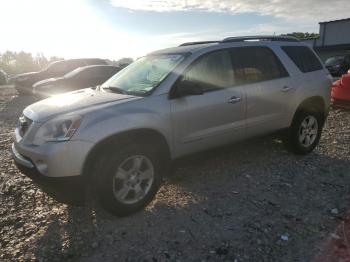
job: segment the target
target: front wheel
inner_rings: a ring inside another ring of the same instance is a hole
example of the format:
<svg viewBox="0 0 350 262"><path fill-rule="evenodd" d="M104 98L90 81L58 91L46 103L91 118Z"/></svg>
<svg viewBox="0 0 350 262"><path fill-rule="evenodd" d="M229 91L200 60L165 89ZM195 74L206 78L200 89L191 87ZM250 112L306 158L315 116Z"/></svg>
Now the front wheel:
<svg viewBox="0 0 350 262"><path fill-rule="evenodd" d="M144 145L129 145L122 148L117 148L116 152L108 154L100 163L97 169L98 174L95 175L98 185L98 193L102 206L112 213L121 216L129 215L145 207L155 196L160 186L162 178L161 173L161 167L157 152Z"/></svg>
<svg viewBox="0 0 350 262"><path fill-rule="evenodd" d="M284 144L288 150L296 154L307 154L313 151L319 142L321 136L323 125L323 119L320 114L310 111L301 111L296 114L291 126L287 131L286 135L283 139Z"/></svg>

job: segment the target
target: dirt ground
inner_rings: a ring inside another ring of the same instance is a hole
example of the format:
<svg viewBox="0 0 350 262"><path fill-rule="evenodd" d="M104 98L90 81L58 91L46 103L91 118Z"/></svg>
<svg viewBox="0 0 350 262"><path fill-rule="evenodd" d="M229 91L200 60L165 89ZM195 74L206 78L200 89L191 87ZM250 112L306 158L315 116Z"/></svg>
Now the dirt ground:
<svg viewBox="0 0 350 262"><path fill-rule="evenodd" d="M17 170L12 161L10 151L13 129L22 110L35 100L29 97L19 97L13 87L0 87L0 261L7 261L153 261L318 261L324 252L330 257L322 256L327 261L340 261L327 246L332 238L337 238L337 234L350 206L350 112L338 109L331 111L320 144L314 152L304 157L292 155L285 150L279 140L271 136L255 139L193 156L176 162L154 201L143 211L131 216L122 218L115 217L103 211L95 201L88 201L85 207L75 207L59 203L50 197ZM343 242L344 253L349 251L346 235Z"/></svg>

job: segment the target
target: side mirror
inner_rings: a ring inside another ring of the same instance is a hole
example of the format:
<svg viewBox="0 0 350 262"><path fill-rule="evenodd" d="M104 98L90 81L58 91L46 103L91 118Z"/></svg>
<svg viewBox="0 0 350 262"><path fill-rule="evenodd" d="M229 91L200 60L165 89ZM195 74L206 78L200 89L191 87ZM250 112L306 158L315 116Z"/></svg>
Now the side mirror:
<svg viewBox="0 0 350 262"><path fill-rule="evenodd" d="M174 98L179 98L187 96L198 95L203 95L204 92L199 84L192 81L187 80L184 80L177 82L175 89Z"/></svg>

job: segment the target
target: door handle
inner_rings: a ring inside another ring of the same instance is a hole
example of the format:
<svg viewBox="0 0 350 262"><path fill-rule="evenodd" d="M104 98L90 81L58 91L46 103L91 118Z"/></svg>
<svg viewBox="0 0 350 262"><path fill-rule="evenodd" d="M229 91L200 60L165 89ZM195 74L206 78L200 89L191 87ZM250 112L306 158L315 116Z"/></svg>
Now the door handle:
<svg viewBox="0 0 350 262"><path fill-rule="evenodd" d="M292 88L293 87L285 86L283 87L282 88L282 92L287 92L291 90Z"/></svg>
<svg viewBox="0 0 350 262"><path fill-rule="evenodd" d="M228 104L229 103L233 104L241 101L241 97L238 97L234 96L232 97L228 100Z"/></svg>

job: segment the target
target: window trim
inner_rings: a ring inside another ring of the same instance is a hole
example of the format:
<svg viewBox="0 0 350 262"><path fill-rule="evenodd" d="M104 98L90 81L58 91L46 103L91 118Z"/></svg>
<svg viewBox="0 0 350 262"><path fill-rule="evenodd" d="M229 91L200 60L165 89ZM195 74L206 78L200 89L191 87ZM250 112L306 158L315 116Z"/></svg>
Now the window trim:
<svg viewBox="0 0 350 262"><path fill-rule="evenodd" d="M220 91L226 89L236 88L236 87L248 85L256 83L261 83L290 77L290 74L285 66L277 55L270 47L266 46L263 46L257 45L255 46L245 46L229 47L218 49L212 50L208 52L204 53L200 55L191 62L184 70L182 74L178 76L178 77L175 81L170 89L168 96L168 99L173 99L176 90L176 86L177 84L181 79L195 64L199 62L199 60L206 56L216 52L225 51L229 52L231 63L232 71L234 70L232 62L232 55L230 51L233 49L244 48L266 48L275 58L283 69L287 75L276 78L254 82L245 83L241 84L237 84L226 88L224 87L220 88L220 87L205 91L203 94L211 92Z"/></svg>

